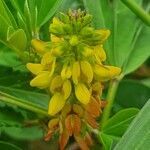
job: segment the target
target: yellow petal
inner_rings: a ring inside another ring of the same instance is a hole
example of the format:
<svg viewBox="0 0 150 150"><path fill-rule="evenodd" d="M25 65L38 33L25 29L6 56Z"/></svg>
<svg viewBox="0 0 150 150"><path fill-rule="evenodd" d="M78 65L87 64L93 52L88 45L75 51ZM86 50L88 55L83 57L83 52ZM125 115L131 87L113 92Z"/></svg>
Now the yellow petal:
<svg viewBox="0 0 150 150"><path fill-rule="evenodd" d="M77 98L80 102L84 104L88 104L89 103L91 94L90 93L86 86L82 83L78 83L75 88L75 94Z"/></svg>
<svg viewBox="0 0 150 150"><path fill-rule="evenodd" d="M94 49L94 51L93 51L97 62L100 64L101 64L101 61L105 61L106 59L106 54L102 46L103 45L98 45L100 46L95 46Z"/></svg>
<svg viewBox="0 0 150 150"><path fill-rule="evenodd" d="M105 81L111 79L120 74L121 70L120 68L112 66L105 66L99 65L95 65L94 67L94 71L95 75L98 80Z"/></svg>
<svg viewBox="0 0 150 150"><path fill-rule="evenodd" d="M51 41L55 43L62 41L60 40L62 39L52 34L51 35Z"/></svg>
<svg viewBox="0 0 150 150"><path fill-rule="evenodd" d="M71 82L69 80L65 80L63 84L63 88L62 89L65 100L66 99L70 96L71 92L71 87L72 89L71 84Z"/></svg>
<svg viewBox="0 0 150 150"><path fill-rule="evenodd" d="M78 45L79 41L78 37L76 35L72 35L74 36L70 37L70 41L69 42L71 46L75 46Z"/></svg>
<svg viewBox="0 0 150 150"><path fill-rule="evenodd" d="M95 77L99 80L103 81L104 79L104 81L109 79L109 70L103 66L101 65L95 65L94 68Z"/></svg>
<svg viewBox="0 0 150 150"><path fill-rule="evenodd" d="M117 76L121 73L121 69L119 67L109 66L104 66L107 67L109 69L110 77L113 78Z"/></svg>
<svg viewBox="0 0 150 150"><path fill-rule="evenodd" d="M54 25L58 25L63 24L58 18L54 17L53 19L53 23Z"/></svg>
<svg viewBox="0 0 150 150"><path fill-rule="evenodd" d="M61 75L62 79L69 79L71 76L71 67L65 64L65 66L64 64L61 72Z"/></svg>
<svg viewBox="0 0 150 150"><path fill-rule="evenodd" d="M77 61L73 63L72 72L72 79L74 83L74 84L78 84L78 80L80 76L80 65L78 61Z"/></svg>
<svg viewBox="0 0 150 150"><path fill-rule="evenodd" d="M56 46L58 47L53 48L51 52L52 52L52 55L57 56L61 56L63 52L61 48L63 47L59 46Z"/></svg>
<svg viewBox="0 0 150 150"><path fill-rule="evenodd" d="M81 61L81 70L85 78L85 80L89 83L92 81L93 77L93 71L91 65L88 61Z"/></svg>
<svg viewBox="0 0 150 150"><path fill-rule="evenodd" d="M36 52L40 54L44 54L46 51L46 42L40 41L42 40L34 39L31 41L31 44L36 51Z"/></svg>
<svg viewBox="0 0 150 150"><path fill-rule="evenodd" d="M41 64L27 63L27 65L26 66L29 71L31 71L34 75L38 75L43 69L42 65Z"/></svg>
<svg viewBox="0 0 150 150"><path fill-rule="evenodd" d="M55 93L52 97L49 103L48 114L53 116L54 115L58 113L64 106L66 101L65 100L62 94L58 93Z"/></svg>
<svg viewBox="0 0 150 150"><path fill-rule="evenodd" d="M60 75L58 75L54 77L51 82L50 87L50 91L53 93L57 91L58 91L62 90L60 88L62 87L63 81Z"/></svg>
<svg viewBox="0 0 150 150"><path fill-rule="evenodd" d="M88 57L93 55L93 49L92 49L88 47L84 47L83 53L82 51L83 56Z"/></svg>
<svg viewBox="0 0 150 150"><path fill-rule="evenodd" d="M56 61L56 57L52 56L51 52L48 52L44 54L42 58L41 63L44 69L45 70L46 70L50 71L50 75L51 77L53 73L54 73Z"/></svg>
<svg viewBox="0 0 150 150"><path fill-rule="evenodd" d="M56 59L55 57L52 63L50 70L49 68L50 72L51 77L52 76L55 70L56 63Z"/></svg>
<svg viewBox="0 0 150 150"><path fill-rule="evenodd" d="M31 80L30 84L32 87L47 88L49 86L51 78L50 79L49 72L48 71L44 71L38 75L32 80Z"/></svg>
<svg viewBox="0 0 150 150"><path fill-rule="evenodd" d="M41 61L41 64L44 66L52 64L52 63L54 59L54 58L51 53L52 52L48 52L44 54Z"/></svg>
<svg viewBox="0 0 150 150"><path fill-rule="evenodd" d="M101 35L101 41L100 42L102 43L108 38L110 34L110 30L104 29L99 29L101 30L96 30L96 34L97 33Z"/></svg>

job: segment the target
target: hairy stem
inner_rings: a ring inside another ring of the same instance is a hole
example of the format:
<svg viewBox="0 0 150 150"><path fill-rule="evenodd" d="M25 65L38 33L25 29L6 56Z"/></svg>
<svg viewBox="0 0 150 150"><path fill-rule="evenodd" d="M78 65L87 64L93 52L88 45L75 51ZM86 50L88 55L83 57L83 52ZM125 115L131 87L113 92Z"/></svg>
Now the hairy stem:
<svg viewBox="0 0 150 150"><path fill-rule="evenodd" d="M105 108L104 109L102 118L101 123L102 128L107 120L108 120L111 113L111 111L114 101L115 97L118 87L119 83L123 76L121 75L120 77L111 81L109 86L108 93L106 98L107 100L107 104Z"/></svg>
<svg viewBox="0 0 150 150"><path fill-rule="evenodd" d="M143 9L133 0L121 0L125 5L139 17L143 22L149 26L150 26L150 15Z"/></svg>

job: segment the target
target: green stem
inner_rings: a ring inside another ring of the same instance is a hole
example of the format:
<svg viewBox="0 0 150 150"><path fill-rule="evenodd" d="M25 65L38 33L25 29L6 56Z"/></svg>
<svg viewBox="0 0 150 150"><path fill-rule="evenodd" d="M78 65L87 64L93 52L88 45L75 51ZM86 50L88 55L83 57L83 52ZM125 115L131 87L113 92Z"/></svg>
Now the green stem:
<svg viewBox="0 0 150 150"><path fill-rule="evenodd" d="M15 105L22 108L36 113L46 116L48 116L48 114L46 110L37 106L33 105L30 103L26 103L16 98L14 98L10 96L7 95L7 94L0 92L0 101L2 101L9 104Z"/></svg>
<svg viewBox="0 0 150 150"><path fill-rule="evenodd" d="M102 118L101 122L101 126L103 127L105 123L108 119L110 115L111 111L114 101L115 97L118 87L119 83L123 76L120 76L120 77L111 81L109 87L107 97L106 96L107 102L106 107L104 109Z"/></svg>
<svg viewBox="0 0 150 150"><path fill-rule="evenodd" d="M125 5L139 17L143 22L149 26L150 26L150 15L143 9L133 0L121 0Z"/></svg>

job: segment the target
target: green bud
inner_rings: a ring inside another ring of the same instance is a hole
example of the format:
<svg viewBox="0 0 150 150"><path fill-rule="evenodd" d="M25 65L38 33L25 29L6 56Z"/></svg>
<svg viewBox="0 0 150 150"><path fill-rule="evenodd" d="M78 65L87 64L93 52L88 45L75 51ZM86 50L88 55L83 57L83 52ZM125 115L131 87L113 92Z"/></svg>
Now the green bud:
<svg viewBox="0 0 150 150"><path fill-rule="evenodd" d="M54 34L59 35L65 34L64 30L63 30L62 26L51 24L49 28L49 31Z"/></svg>
<svg viewBox="0 0 150 150"><path fill-rule="evenodd" d="M65 13L60 13L60 17L62 22L64 23L68 23L66 24L70 23L70 21L69 16L64 14Z"/></svg>
<svg viewBox="0 0 150 150"><path fill-rule="evenodd" d="M81 30L80 34L85 37L91 37L94 31L95 30L91 27L85 27Z"/></svg>
<svg viewBox="0 0 150 150"><path fill-rule="evenodd" d="M86 14L83 19L82 27L83 25L83 27L91 23L92 19L92 16L88 14Z"/></svg>
<svg viewBox="0 0 150 150"><path fill-rule="evenodd" d="M78 37L75 35L73 35L70 39L70 41L69 42L71 46L76 46L77 45L79 41L78 42Z"/></svg>
<svg viewBox="0 0 150 150"><path fill-rule="evenodd" d="M64 24L63 27L63 29L66 33L71 34L73 29L72 30L72 26L69 24Z"/></svg>

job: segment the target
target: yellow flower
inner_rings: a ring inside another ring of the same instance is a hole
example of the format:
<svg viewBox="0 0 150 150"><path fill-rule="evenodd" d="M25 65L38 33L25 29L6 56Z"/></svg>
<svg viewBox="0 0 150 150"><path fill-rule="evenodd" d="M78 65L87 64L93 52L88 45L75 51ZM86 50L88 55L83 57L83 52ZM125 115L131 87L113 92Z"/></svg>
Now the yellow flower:
<svg viewBox="0 0 150 150"><path fill-rule="evenodd" d="M41 64L27 63L27 65L26 65L28 70L30 70L34 75L38 75L39 73L43 71L43 66Z"/></svg>
<svg viewBox="0 0 150 150"><path fill-rule="evenodd" d="M61 45L59 45L53 48L52 49L51 51L52 55L57 56L61 56L63 52L61 48Z"/></svg>
<svg viewBox="0 0 150 150"><path fill-rule="evenodd" d="M48 52L44 54L41 61L41 65L43 66L44 70L50 71L50 76L52 76L54 72L55 68L56 61L56 57L52 56L50 52Z"/></svg>
<svg viewBox="0 0 150 150"><path fill-rule="evenodd" d="M103 81L105 81L113 78L119 75L121 71L121 69L117 67L111 66L96 65L95 64L94 69L95 76L98 80Z"/></svg>
<svg viewBox="0 0 150 150"><path fill-rule="evenodd" d="M63 24L58 18L54 17L53 19L53 23L51 24L56 25L62 25Z"/></svg>
<svg viewBox="0 0 150 150"><path fill-rule="evenodd" d="M88 57L93 55L93 49L86 46L85 45L83 52L82 53L84 57Z"/></svg>
<svg viewBox="0 0 150 150"><path fill-rule="evenodd" d="M81 103L85 104L85 105L89 103L91 94L87 87L82 83L78 83L75 87L75 94L77 98Z"/></svg>
<svg viewBox="0 0 150 150"><path fill-rule="evenodd" d="M51 35L51 41L55 43L57 43L61 42L62 39L52 34Z"/></svg>
<svg viewBox="0 0 150 150"><path fill-rule="evenodd" d="M85 79L89 84L93 79L93 71L91 65L88 61L81 61L80 65L81 63L81 70L83 75L83 79L84 77Z"/></svg>
<svg viewBox="0 0 150 150"><path fill-rule="evenodd" d="M71 90L71 82L68 80L62 80L61 76L59 75L58 75L54 77L51 82L50 87L50 92L52 93L56 93L57 92L61 93L64 97L66 99L70 96Z"/></svg>
<svg viewBox="0 0 150 150"><path fill-rule="evenodd" d="M58 93L55 93L50 100L48 110L48 114L52 116L53 116L59 112L64 106L66 101L62 94Z"/></svg>
<svg viewBox="0 0 150 150"><path fill-rule="evenodd" d="M78 84L78 80L80 76L80 65L79 61L77 61L73 63L72 70L72 79L74 83L74 84Z"/></svg>
<svg viewBox="0 0 150 150"><path fill-rule="evenodd" d="M73 35L70 39L69 43L70 43L71 46L76 46L79 42L78 37L75 35Z"/></svg>
<svg viewBox="0 0 150 150"><path fill-rule="evenodd" d="M34 38L31 42L32 47L36 50L36 52L43 55L46 51L47 50L46 46L47 46L46 42L40 41L42 40L35 39Z"/></svg>
<svg viewBox="0 0 150 150"><path fill-rule="evenodd" d="M42 72L33 79L31 80L30 85L34 87L38 87L42 89L45 88L47 88L49 86L51 78L50 76L50 72L46 71L44 71Z"/></svg>
<svg viewBox="0 0 150 150"><path fill-rule="evenodd" d="M95 56L95 58L97 62L97 63L101 64L101 62L106 60L106 54L104 50L102 45L97 45L99 46L95 46L93 52Z"/></svg>
<svg viewBox="0 0 150 150"><path fill-rule="evenodd" d="M99 29L101 30L96 30L96 34L97 33L101 36L100 43L103 44L105 40L109 37L110 33L110 30L104 29Z"/></svg>
<svg viewBox="0 0 150 150"><path fill-rule="evenodd" d="M71 71L71 67L66 64L64 64L62 69L61 74L62 79L69 79L71 76L72 72Z"/></svg>
<svg viewBox="0 0 150 150"><path fill-rule="evenodd" d="M58 92L56 91L60 92L63 82L63 81L60 75L58 75L54 77L51 82L50 87L50 92L53 93Z"/></svg>
<svg viewBox="0 0 150 150"><path fill-rule="evenodd" d="M51 67L53 60L54 62L55 57L53 56L52 56L51 52L48 52L44 54L42 58L41 63L45 69L49 70Z"/></svg>
<svg viewBox="0 0 150 150"><path fill-rule="evenodd" d="M63 84L63 85L62 89L64 98L66 99L70 96L71 92L71 87L72 89L71 84L71 82L69 80L65 80Z"/></svg>
<svg viewBox="0 0 150 150"><path fill-rule="evenodd" d="M81 149L89 150L88 146L91 144L91 139L86 139L84 134L82 137L83 128L85 129L84 133L89 132L87 128L89 126L92 128L98 128L98 123L97 125L96 119L101 113L103 107L107 104L103 102L102 103L101 98L103 87L101 82L109 80L114 78L120 74L121 70L120 68L112 66L103 65L103 63L106 59L106 54L103 48L103 44L110 34L110 30L95 30L90 24L91 20L91 16L79 10L75 11L70 10L67 15L61 13L62 17L59 18L54 17L49 29L51 34L50 37L51 39L49 43L38 40L32 40L31 42L33 47L39 55L38 54L38 58L42 59L40 63L28 63L27 67L36 77L30 82L30 86L49 89L51 97L48 107L48 114L55 117L48 122L48 133L45 139L48 140L52 135L54 133L59 131L60 135L60 141L59 139L60 149L63 150L68 142L70 136L74 136L74 138L78 143Z"/></svg>
<svg viewBox="0 0 150 150"><path fill-rule="evenodd" d="M106 66L109 70L111 78L113 78L117 76L121 73L121 69L119 67L111 66Z"/></svg>

